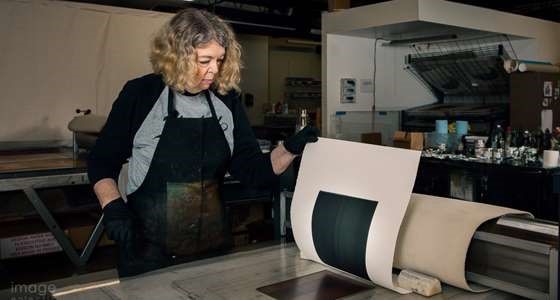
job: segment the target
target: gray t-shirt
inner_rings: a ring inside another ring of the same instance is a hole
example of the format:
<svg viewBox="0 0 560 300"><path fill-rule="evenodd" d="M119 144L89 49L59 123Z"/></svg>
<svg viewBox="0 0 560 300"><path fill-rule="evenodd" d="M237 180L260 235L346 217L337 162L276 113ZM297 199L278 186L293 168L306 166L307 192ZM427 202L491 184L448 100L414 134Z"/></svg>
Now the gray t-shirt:
<svg viewBox="0 0 560 300"><path fill-rule="evenodd" d="M158 136L162 133L165 122L164 119L167 115L168 99L169 88L165 87L157 101L136 133L133 142L132 156L129 158L128 177L128 181L126 193L130 194L137 190L144 180L147 174L149 168L159 140ZM187 118L212 118L211 111L209 107L204 92L193 96L188 96L175 92L175 107L180 117ZM211 99L216 112L217 117L224 131L227 142L232 154L234 145L233 134L234 125L232 112L229 109L221 100L210 91Z"/></svg>

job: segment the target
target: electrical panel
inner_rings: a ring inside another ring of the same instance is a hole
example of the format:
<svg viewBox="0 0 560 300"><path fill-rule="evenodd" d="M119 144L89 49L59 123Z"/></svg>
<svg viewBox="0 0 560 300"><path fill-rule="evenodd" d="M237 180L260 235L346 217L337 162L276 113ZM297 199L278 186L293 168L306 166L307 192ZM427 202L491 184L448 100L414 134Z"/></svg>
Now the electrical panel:
<svg viewBox="0 0 560 300"><path fill-rule="evenodd" d="M354 78L342 78L341 81L341 103L345 104L350 103L356 103L356 91L357 87L356 84L356 79Z"/></svg>

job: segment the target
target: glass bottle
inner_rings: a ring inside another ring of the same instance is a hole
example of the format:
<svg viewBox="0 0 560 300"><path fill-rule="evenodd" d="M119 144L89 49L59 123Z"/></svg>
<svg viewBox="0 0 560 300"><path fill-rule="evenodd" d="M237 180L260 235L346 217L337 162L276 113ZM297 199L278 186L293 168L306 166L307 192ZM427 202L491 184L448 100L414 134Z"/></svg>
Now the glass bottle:
<svg viewBox="0 0 560 300"><path fill-rule="evenodd" d="M524 130L523 135L523 141L522 146L527 147L531 147L531 140L532 138L530 132L528 130Z"/></svg>
<svg viewBox="0 0 560 300"><path fill-rule="evenodd" d="M512 145L512 131L511 126L508 126L506 130L505 139L503 147L504 153L504 158L509 158L511 157L511 153L510 149Z"/></svg>
<svg viewBox="0 0 560 300"><path fill-rule="evenodd" d="M534 142L534 148L537 149L537 154L540 156L542 156L543 152L543 138L544 134L541 129L539 129L534 132L535 141Z"/></svg>
<svg viewBox="0 0 560 300"><path fill-rule="evenodd" d="M490 139L491 139L490 145L491 147L492 159L495 160L499 160L502 158L502 154L503 150L502 148L504 143L504 133L502 128L500 124L497 124L495 129L491 135Z"/></svg>
<svg viewBox="0 0 560 300"><path fill-rule="evenodd" d="M304 128L308 125L308 116L307 111L306 109L302 109L300 113L296 127L295 132L298 132Z"/></svg>
<svg viewBox="0 0 560 300"><path fill-rule="evenodd" d="M334 115L333 125L334 127L333 133L333 137L336 139L342 139L343 135L342 131L343 129L343 116L347 113L343 111L337 111Z"/></svg>
<svg viewBox="0 0 560 300"><path fill-rule="evenodd" d="M547 127L544 133L543 142L543 150L551 150L552 146L552 135L549 129Z"/></svg>

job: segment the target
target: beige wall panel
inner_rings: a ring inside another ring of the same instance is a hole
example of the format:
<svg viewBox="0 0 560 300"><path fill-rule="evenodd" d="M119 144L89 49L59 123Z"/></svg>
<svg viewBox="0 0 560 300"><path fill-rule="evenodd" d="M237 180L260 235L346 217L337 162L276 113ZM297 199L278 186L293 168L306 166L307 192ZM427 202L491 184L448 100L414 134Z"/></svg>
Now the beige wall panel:
<svg viewBox="0 0 560 300"><path fill-rule="evenodd" d="M76 108L89 108L98 114L107 114L126 81L151 72L149 57L150 42L155 33L172 14L62 1L24 0L5 0L0 2L0 60L0 87L3 91L0 107L0 142L13 141L62 141L69 146L72 137L67 125L74 115ZM246 64L241 85L244 91L255 95L255 106L247 109L252 124L262 124L262 104L268 102L269 68L268 38L260 36L241 36L241 42L244 47L244 59ZM298 68L298 63L292 66Z"/></svg>
<svg viewBox="0 0 560 300"><path fill-rule="evenodd" d="M103 30L107 23L107 14L94 11L85 11L60 5L49 5L42 2L23 2L9 1L2 3L2 21L10 26L2 26L1 39L5 42L1 48L0 65L0 85L4 91L0 105L0 117L3 126L0 127L0 141L61 140L70 138L70 133L66 128L67 122L73 117L75 109L91 106L95 95L94 79L96 75Z"/></svg>
<svg viewBox="0 0 560 300"><path fill-rule="evenodd" d="M97 114L108 114L115 99L125 82L133 78L152 72L151 66L149 62L149 56L150 42L157 31L171 15L164 15L159 13L132 14L115 14L111 15L104 45L103 58L98 83L97 110Z"/></svg>
<svg viewBox="0 0 560 300"><path fill-rule="evenodd" d="M251 93L254 97L254 105L251 107L245 107L249 120L252 125L262 125L264 121L263 107L268 101L268 78L269 58L268 37L255 35L238 35L238 39L242 47L242 58L244 66L241 72L241 81L240 86L243 93Z"/></svg>
<svg viewBox="0 0 560 300"><path fill-rule="evenodd" d="M269 88L270 101L273 102L284 101L285 83L285 77L311 77L317 79L321 79L321 55L314 52L291 51L280 49L271 49L270 53Z"/></svg>
<svg viewBox="0 0 560 300"><path fill-rule="evenodd" d="M154 33L172 14L60 1L24 0L5 0L0 2L0 58L0 87L3 91L0 103L0 142L27 141L57 141L69 145L72 136L66 125L74 117L76 108L91 108L95 113L106 114L126 80L151 72L148 56L149 43Z"/></svg>
<svg viewBox="0 0 560 300"><path fill-rule="evenodd" d="M13 10L15 9L15 5L11 2L5 1L0 1L0 35L1 37L5 37L7 36L9 32L13 30L11 27L13 27L13 22L10 16L13 14ZM3 51L5 48L4 40L3 42L0 46L0 51L4 52Z"/></svg>

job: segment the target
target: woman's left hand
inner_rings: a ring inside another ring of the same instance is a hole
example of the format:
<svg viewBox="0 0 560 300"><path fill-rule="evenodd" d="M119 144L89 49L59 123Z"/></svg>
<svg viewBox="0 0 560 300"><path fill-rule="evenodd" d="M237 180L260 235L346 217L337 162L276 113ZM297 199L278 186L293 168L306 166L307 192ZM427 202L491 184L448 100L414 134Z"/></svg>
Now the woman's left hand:
<svg viewBox="0 0 560 300"><path fill-rule="evenodd" d="M291 153L295 155L302 155L304 148L307 143L313 143L317 141L319 132L318 128L311 126L306 126L301 130L294 135L287 139L284 143L284 147Z"/></svg>

